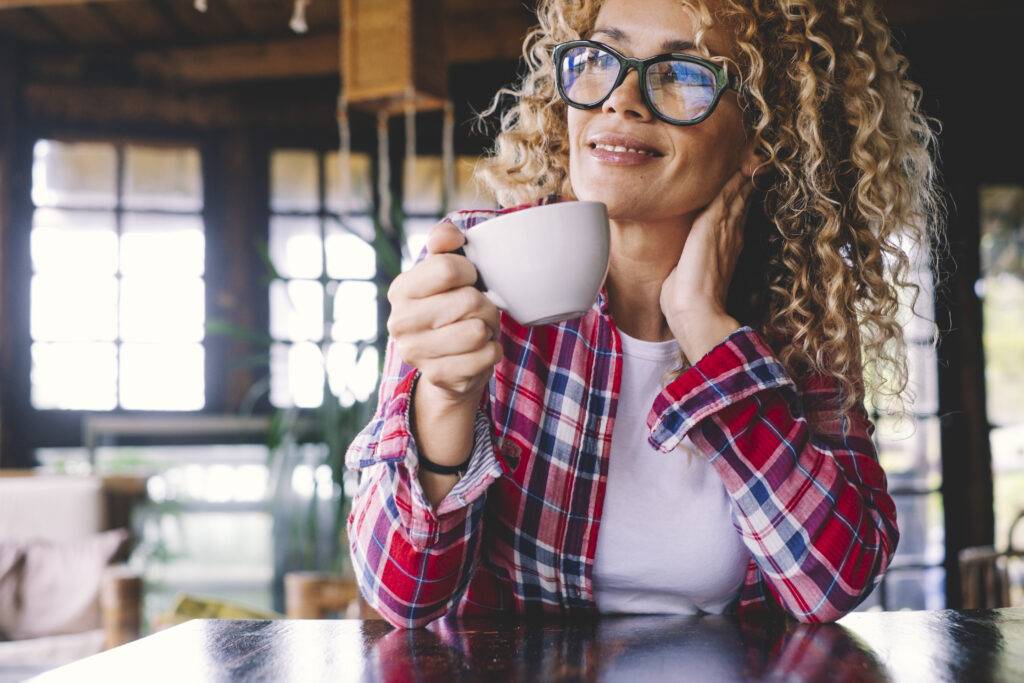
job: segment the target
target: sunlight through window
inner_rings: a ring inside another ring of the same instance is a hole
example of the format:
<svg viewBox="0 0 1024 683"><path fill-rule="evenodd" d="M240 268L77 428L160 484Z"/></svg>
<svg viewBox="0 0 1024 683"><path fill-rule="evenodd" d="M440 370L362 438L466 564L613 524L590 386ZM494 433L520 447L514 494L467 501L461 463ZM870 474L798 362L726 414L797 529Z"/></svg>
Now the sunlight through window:
<svg viewBox="0 0 1024 683"><path fill-rule="evenodd" d="M205 244L199 152L193 148L42 140L34 148L32 199L35 205L31 232L32 276L30 299L32 350L32 404L39 409L96 410L200 410L205 404L204 360L205 314Z"/></svg>

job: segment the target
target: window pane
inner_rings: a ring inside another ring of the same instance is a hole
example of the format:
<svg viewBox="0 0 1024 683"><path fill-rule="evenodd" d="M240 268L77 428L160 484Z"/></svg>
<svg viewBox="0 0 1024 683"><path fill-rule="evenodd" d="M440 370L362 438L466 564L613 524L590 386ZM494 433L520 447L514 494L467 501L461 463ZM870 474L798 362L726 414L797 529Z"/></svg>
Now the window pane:
<svg viewBox="0 0 1024 683"><path fill-rule="evenodd" d="M402 266L402 270L405 271L412 267L426 245L429 235L430 230L436 225L437 221L430 219L407 219L404 225L406 237L406 253L403 257Z"/></svg>
<svg viewBox="0 0 1024 683"><path fill-rule="evenodd" d="M271 160L271 210L276 211L319 211L318 173L317 153L311 151L289 150L279 150L272 153Z"/></svg>
<svg viewBox="0 0 1024 683"><path fill-rule="evenodd" d="M185 147L129 146L125 148L125 167L124 206L128 208L188 211L199 211L203 205L200 157L198 149Z"/></svg>
<svg viewBox="0 0 1024 683"><path fill-rule="evenodd" d="M417 156L410 160L406 159L404 163L405 176L403 205L405 212L423 214L439 214L442 209L442 158L437 156Z"/></svg>
<svg viewBox="0 0 1024 683"><path fill-rule="evenodd" d="M474 180L474 171L478 158L470 156L461 156L456 158L456 193L449 210L471 209L478 208L496 208L497 204L489 195L488 191Z"/></svg>
<svg viewBox="0 0 1024 683"><path fill-rule="evenodd" d="M932 489L938 487L941 481L940 444L940 426L938 418L913 419L882 416L875 421L876 428L875 439L878 445L880 462L887 476L890 489L901 488Z"/></svg>
<svg viewBox="0 0 1024 683"><path fill-rule="evenodd" d="M344 213L354 211L367 211L372 206L371 163L369 155L365 154L350 154L349 175L349 185L350 191L346 197L342 195L339 161L340 154L336 151L327 153L325 160L326 206L327 210L336 213Z"/></svg>
<svg viewBox="0 0 1024 683"><path fill-rule="evenodd" d="M121 239L121 269L123 273L150 275L161 273L177 277L200 276L204 273L205 239L201 216L181 216L126 213L123 218L123 231Z"/></svg>
<svg viewBox="0 0 1024 683"><path fill-rule="evenodd" d="M988 420L994 427L989 434L992 454L996 527L996 546L1005 547L1010 525L1024 506L1024 324L1024 186L1019 185L983 186L980 197L981 227L980 257L983 276L976 288L982 300L984 326L983 333Z"/></svg>
<svg viewBox="0 0 1024 683"><path fill-rule="evenodd" d="M33 267L36 273L83 276L113 275L117 269L118 251L115 214L106 212L86 211L72 211L48 208L41 208L34 211L31 238L31 251Z"/></svg>
<svg viewBox="0 0 1024 683"><path fill-rule="evenodd" d="M334 323L332 329L332 338L337 341L373 340L377 335L377 287L372 282L341 282L337 286L334 302Z"/></svg>
<svg viewBox="0 0 1024 683"><path fill-rule="evenodd" d="M327 232L327 262L328 276L335 279L372 279L376 273L376 254L373 247L363 239L335 225L329 225Z"/></svg>
<svg viewBox="0 0 1024 683"><path fill-rule="evenodd" d="M149 342L171 342L202 341L205 333L205 288L202 278L157 278L141 275L124 277L121 284L121 338L126 341Z"/></svg>
<svg viewBox="0 0 1024 683"><path fill-rule="evenodd" d="M1024 423L1024 327L1021 323L1024 318L1024 186L992 186L981 189L982 226L981 255L983 279L979 286L983 301L984 345L986 360L986 385L988 396L988 416L991 423L1001 426Z"/></svg>
<svg viewBox="0 0 1024 683"><path fill-rule="evenodd" d="M270 319L271 335L274 339L296 341L317 341L322 338L324 330L324 308L323 289L319 282L298 280L286 281L277 280L270 284Z"/></svg>
<svg viewBox="0 0 1024 683"><path fill-rule="evenodd" d="M908 562L926 564L942 564L944 557L944 533L942 496L938 493L923 495L894 495L900 532L900 539L893 563Z"/></svg>
<svg viewBox="0 0 1024 683"><path fill-rule="evenodd" d="M378 367L379 355L376 348L371 346L365 347L357 362L355 344L339 343L330 345L327 361L331 392L338 397L341 404L346 407L351 406L355 400L364 401L368 400L375 390L379 374Z"/></svg>
<svg viewBox="0 0 1024 683"><path fill-rule="evenodd" d="M314 408L319 406L323 400L324 367L323 358L319 347L311 342L302 342L293 345L275 344L271 350L271 402L278 407L287 407Z"/></svg>
<svg viewBox="0 0 1024 683"><path fill-rule="evenodd" d="M34 147L32 190L32 201L37 206L92 207L112 208L116 202L116 153L113 145L100 143L73 143L39 140Z"/></svg>
<svg viewBox="0 0 1024 683"><path fill-rule="evenodd" d="M38 409L110 410L116 407L117 396L116 391L117 372L116 349L113 343L37 343L32 345L32 364L31 377L33 406Z"/></svg>
<svg viewBox="0 0 1024 683"><path fill-rule="evenodd" d="M908 344L908 388L913 394L913 402L908 404L908 409L919 415L933 415L938 413L938 390L937 367L938 363L936 349L930 345L918 344Z"/></svg>
<svg viewBox="0 0 1024 683"><path fill-rule="evenodd" d="M932 273L923 265L913 270L908 277L920 287L920 292L915 302L913 298L913 289L907 288L898 290L900 306L897 312L897 322L903 327L905 337L908 342L929 343L936 336L934 306L934 293Z"/></svg>
<svg viewBox="0 0 1024 683"><path fill-rule="evenodd" d="M293 407L294 403L292 398L288 373L288 351L292 347L288 344L276 343L271 346L270 353L270 385L269 398L272 405L282 408Z"/></svg>
<svg viewBox="0 0 1024 683"><path fill-rule="evenodd" d="M121 350L121 403L124 408L147 410L198 410L204 406L204 350L200 344L139 344L125 343Z"/></svg>
<svg viewBox="0 0 1024 683"><path fill-rule="evenodd" d="M270 258L279 275L288 278L319 278L323 271L323 259L319 218L274 216L270 221Z"/></svg>
<svg viewBox="0 0 1024 683"><path fill-rule="evenodd" d="M31 335L35 341L114 341L117 333L117 281L115 277L69 277L53 275L38 275L32 278L31 291Z"/></svg>

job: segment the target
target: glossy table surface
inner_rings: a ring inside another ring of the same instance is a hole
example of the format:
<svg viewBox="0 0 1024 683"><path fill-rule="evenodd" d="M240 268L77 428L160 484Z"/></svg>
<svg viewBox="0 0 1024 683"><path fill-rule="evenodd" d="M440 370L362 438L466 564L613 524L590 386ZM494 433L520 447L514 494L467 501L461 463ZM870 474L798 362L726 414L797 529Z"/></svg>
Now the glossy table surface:
<svg viewBox="0 0 1024 683"><path fill-rule="evenodd" d="M1024 681L1024 608L986 611L952 611L855 613L832 625L740 623L728 617L625 616L567 620L468 621L442 620L415 631L394 630L383 621L333 620L228 621L195 620L44 674L39 681L113 681L117 680L428 681L510 680L523 681L760 681Z"/></svg>

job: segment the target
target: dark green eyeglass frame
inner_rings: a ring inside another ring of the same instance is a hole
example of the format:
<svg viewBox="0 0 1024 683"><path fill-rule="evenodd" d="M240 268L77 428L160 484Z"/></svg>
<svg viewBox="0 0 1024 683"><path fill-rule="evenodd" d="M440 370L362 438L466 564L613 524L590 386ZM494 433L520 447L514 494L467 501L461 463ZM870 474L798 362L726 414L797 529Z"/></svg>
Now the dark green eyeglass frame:
<svg viewBox="0 0 1024 683"><path fill-rule="evenodd" d="M698 124L706 119L714 112L724 91L731 89L738 92L740 85L739 77L728 75L725 69L716 63L698 56L685 53L667 53L644 59L629 58L604 43L588 40L575 40L557 44L553 50L553 59L558 93L566 104L578 109L589 110L601 107L618 87L622 85L631 68L638 72L641 97L646 107L656 118L671 124L683 126ZM651 101L647 85L647 70L651 65L666 61L681 61L693 63L706 67L714 73L716 81L716 88L714 96L706 112L696 119L680 120L664 115ZM593 104L581 104L572 100L565 91L563 81L561 65L565 52L576 47L591 47L605 51L615 57L619 64L619 70L616 80L605 97Z"/></svg>

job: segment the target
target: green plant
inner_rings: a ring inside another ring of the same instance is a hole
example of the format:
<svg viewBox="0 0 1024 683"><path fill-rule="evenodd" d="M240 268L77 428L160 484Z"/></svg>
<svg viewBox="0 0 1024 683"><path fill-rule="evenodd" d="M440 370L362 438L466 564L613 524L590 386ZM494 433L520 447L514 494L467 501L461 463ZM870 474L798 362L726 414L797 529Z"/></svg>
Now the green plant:
<svg viewBox="0 0 1024 683"><path fill-rule="evenodd" d="M291 569L312 569L342 573L346 571L346 546L343 541L345 522L350 506L349 496L345 494L345 452L358 433L371 419L383 364L383 354L379 355L377 385L366 400L343 405L325 373L322 404L314 409L282 408L272 412L267 438L271 476L271 501L275 524L275 544L283 555L276 560L278 576ZM266 332L248 329L220 319L208 321L207 330L210 335L227 336L246 345L247 351L231 364L233 368L244 366L259 368L261 374L250 389L242 407L242 412L251 412L262 397L269 394L269 358L274 339ZM401 210L394 210L392 218L393 231L386 231L378 220L374 221L374 249L377 255L378 273L376 280L379 295L401 271L401 245L405 241ZM304 504L306 509L296 510L290 484L293 471L299 465L311 466L314 471L321 465L329 466L333 485L331 495L323 497L318 478L314 476L312 496ZM335 321L333 316L336 291L323 268L321 283L324 289L324 328L329 330ZM273 263L266 242L255 244L265 270L265 285L283 278ZM318 462L306 462L309 452L301 444L323 444ZM364 341L356 343L356 362L375 342ZM336 224L351 234L362 236L339 218ZM326 356L329 335L325 335L320 351ZM329 514L323 515L324 500L331 506ZM324 262L326 266L326 242L322 240Z"/></svg>

